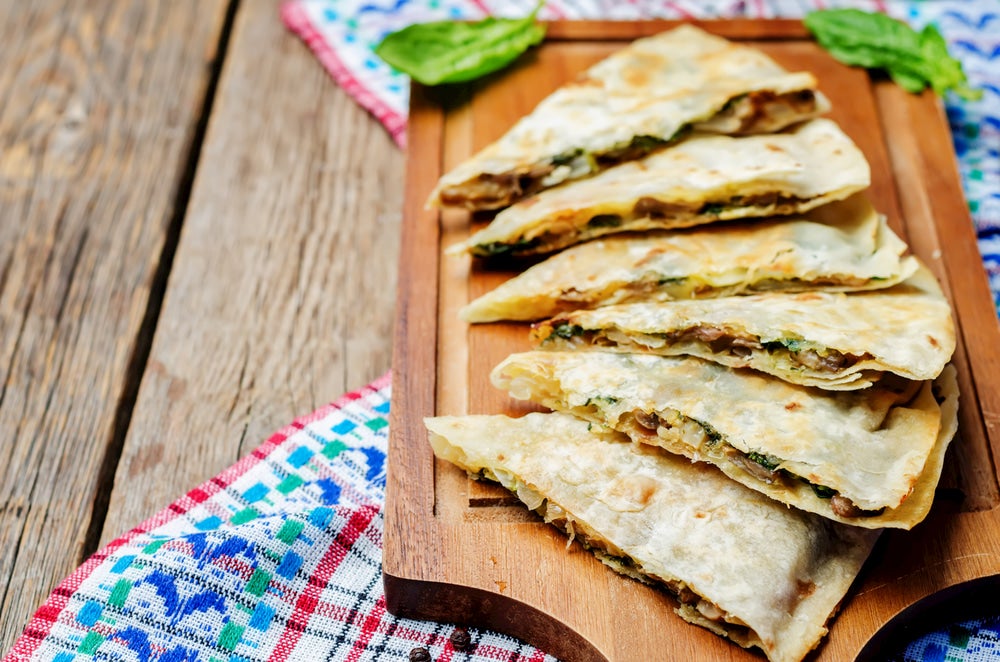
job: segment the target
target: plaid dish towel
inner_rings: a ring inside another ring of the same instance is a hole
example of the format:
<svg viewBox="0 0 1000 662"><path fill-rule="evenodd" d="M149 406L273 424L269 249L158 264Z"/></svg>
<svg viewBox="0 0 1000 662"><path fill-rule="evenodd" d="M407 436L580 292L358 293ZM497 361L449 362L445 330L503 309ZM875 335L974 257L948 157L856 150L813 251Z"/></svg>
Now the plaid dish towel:
<svg viewBox="0 0 1000 662"><path fill-rule="evenodd" d="M288 425L237 464L182 497L93 556L49 596L3 661L90 659L228 662L267 660L409 660L413 648L425 648L433 661L554 661L552 657L520 641L492 632L396 618L386 613L381 581L382 512L391 385L388 375ZM478 18L487 14L522 15L533 7L534 1L498 2L482 0L292 0L281 7L285 23L306 41L337 82L378 118L402 146L405 142L407 80L374 58L370 49L384 34L410 23L446 18ZM995 1L851 2L866 9L883 9L917 24L936 21L965 65L973 84L987 90L982 102L948 106L966 190L995 292L1000 290L1000 83L996 62L1000 49L1000 19ZM541 18L671 18L729 16L798 16L821 3L784 0L550 1ZM912 642L904 659L979 662L1000 658L1000 625L991 621L959 624Z"/></svg>
<svg viewBox="0 0 1000 662"><path fill-rule="evenodd" d="M424 647L434 660L554 662L554 658L506 636L469 629L469 644L454 638L455 626L392 618L385 610L381 574L382 506L384 502L386 448L391 387L389 375L288 425L234 466L184 495L164 510L95 554L48 597L4 661L100 659L178 662L321 660L350 661L408 660L412 649Z"/></svg>

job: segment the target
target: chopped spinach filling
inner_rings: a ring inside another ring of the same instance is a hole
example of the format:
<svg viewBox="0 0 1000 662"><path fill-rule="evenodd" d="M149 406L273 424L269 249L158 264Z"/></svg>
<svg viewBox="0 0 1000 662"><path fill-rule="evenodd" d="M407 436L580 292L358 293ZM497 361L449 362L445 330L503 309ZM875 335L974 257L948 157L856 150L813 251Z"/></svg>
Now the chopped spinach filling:
<svg viewBox="0 0 1000 662"><path fill-rule="evenodd" d="M515 242L511 243L501 241L478 244L474 247L474 252L477 256L484 257L494 257L529 250L539 245L541 238L535 238L531 239L521 239Z"/></svg>
<svg viewBox="0 0 1000 662"><path fill-rule="evenodd" d="M569 164L584 153L583 148L577 148L562 153L552 157L551 161L552 165L560 166Z"/></svg>
<svg viewBox="0 0 1000 662"><path fill-rule="evenodd" d="M758 453L754 451L751 451L746 454L749 459L770 471L775 470L780 465L781 461L780 459L772 455Z"/></svg>
<svg viewBox="0 0 1000 662"><path fill-rule="evenodd" d="M837 491L831 488L806 481L810 486L815 494L822 499L829 499L836 495Z"/></svg>
<svg viewBox="0 0 1000 662"><path fill-rule="evenodd" d="M764 470L772 473L774 479L799 481L808 485L819 498L824 499L840 498L838 491L827 486L814 483L804 477L779 468L782 459L771 454L754 451L743 452L728 444L723 435L710 425L697 419L689 418L704 430L708 440L705 446L710 448L721 447L724 454L734 453L759 466ZM837 509L848 507L841 504L836 504L832 506L835 513L845 516L868 516L877 515L880 511L865 511L855 507L847 500L847 504L855 511L848 514ZM639 425L649 428L653 427L640 421L636 421ZM735 464L747 467L741 461ZM616 403L617 399L611 398ZM586 404L591 404L589 399Z"/></svg>
<svg viewBox="0 0 1000 662"><path fill-rule="evenodd" d="M597 166L602 168L643 157L658 148L666 145L676 140L680 132L669 139L665 139L650 135L641 135L633 136L629 142L616 145L604 152L593 155Z"/></svg>
<svg viewBox="0 0 1000 662"><path fill-rule="evenodd" d="M561 323L554 326L552 332L549 337L553 336L564 339L569 339L573 337L584 333L584 329L582 326L568 323Z"/></svg>
<svg viewBox="0 0 1000 662"><path fill-rule="evenodd" d="M750 451L743 454L747 459L759 465L768 471L773 472L777 471L782 476L803 482L809 486L820 499L830 499L839 494L836 490L826 486L813 483L802 477L783 469L777 469L782 461L779 457L769 454ZM695 420L705 431L712 446L723 440L722 435L708 424Z"/></svg>
<svg viewBox="0 0 1000 662"><path fill-rule="evenodd" d="M599 405L597 404L613 405L619 402L619 398L612 396L594 396L587 399L583 406Z"/></svg>
<svg viewBox="0 0 1000 662"><path fill-rule="evenodd" d="M782 349L786 349L790 352L794 353L804 350L804 345L801 340L785 338L779 341L771 341L762 343L764 348L769 351L773 351Z"/></svg>
<svg viewBox="0 0 1000 662"><path fill-rule="evenodd" d="M721 434L710 425L704 422L695 419L691 419L703 428L709 440L709 445L713 446L718 443L723 439Z"/></svg>
<svg viewBox="0 0 1000 662"><path fill-rule="evenodd" d="M636 149L648 152L666 144L670 140L664 140L664 139L649 135L637 135L632 138L628 146L629 149Z"/></svg>

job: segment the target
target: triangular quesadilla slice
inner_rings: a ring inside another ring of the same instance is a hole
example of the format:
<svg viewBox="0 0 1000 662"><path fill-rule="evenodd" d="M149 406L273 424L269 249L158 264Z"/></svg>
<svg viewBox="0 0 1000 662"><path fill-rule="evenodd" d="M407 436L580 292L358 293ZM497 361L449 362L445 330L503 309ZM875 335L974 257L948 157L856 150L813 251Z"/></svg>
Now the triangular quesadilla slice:
<svg viewBox="0 0 1000 662"><path fill-rule="evenodd" d="M544 99L533 111L515 124L505 135L442 177L430 198L432 205L463 207L472 210L501 208L537 191L571 179L577 179L622 162L638 158L678 140L691 128L729 134L772 132L827 111L830 103L817 91L817 79L808 72L788 73L758 49L727 41L688 24L660 34L638 40L600 62Z"/></svg>
<svg viewBox="0 0 1000 662"><path fill-rule="evenodd" d="M535 351L511 355L490 375L494 384L519 399L525 399L625 432L635 441L655 445L690 459L714 464L731 478L778 501L842 522L868 528L888 527L910 529L929 512L945 452L957 426L957 385L954 368L947 367L935 383L885 379L863 391L826 391L797 386L757 372L731 369L695 358L597 352L557 352Z"/></svg>
<svg viewBox="0 0 1000 662"><path fill-rule="evenodd" d="M814 209L805 215L773 220L723 224L679 231L614 236L573 246L544 260L469 303L459 313L468 322L507 320L540 320L568 311L631 302L715 297L775 290L790 292L821 288L834 291L878 290L899 283L917 270L914 257L904 257L907 245L889 229L883 217L876 213L862 192L845 200Z"/></svg>
<svg viewBox="0 0 1000 662"><path fill-rule="evenodd" d="M474 475L498 481L544 518L584 543L608 566L630 577L668 587L679 599L678 615L746 647L760 647L772 662L797 662L813 649L827 632L827 623L849 589L875 542L878 532L843 525L787 507L727 479L712 468L675 457L654 448L628 443L626 438L568 415L533 413L517 419L500 416L441 417L425 419L435 454Z"/></svg>
<svg viewBox="0 0 1000 662"><path fill-rule="evenodd" d="M869 187L871 171L863 154L832 120L815 119L781 133L742 137L701 134L639 160L615 166L592 177L567 183L531 196L500 212L487 227L447 251L452 254L467 252L479 256L547 254L570 245L612 233L689 227L718 221L801 213Z"/></svg>
<svg viewBox="0 0 1000 662"><path fill-rule="evenodd" d="M621 352L695 356L735 368L753 368L792 383L832 390L851 390L869 387L887 371L912 380L935 379L952 356L956 341L951 311L933 275L924 266L906 282L888 289L853 293L815 291L792 294L772 293L711 299L691 299L661 303L625 304L569 313L534 325L530 335L540 350L598 349Z"/></svg>

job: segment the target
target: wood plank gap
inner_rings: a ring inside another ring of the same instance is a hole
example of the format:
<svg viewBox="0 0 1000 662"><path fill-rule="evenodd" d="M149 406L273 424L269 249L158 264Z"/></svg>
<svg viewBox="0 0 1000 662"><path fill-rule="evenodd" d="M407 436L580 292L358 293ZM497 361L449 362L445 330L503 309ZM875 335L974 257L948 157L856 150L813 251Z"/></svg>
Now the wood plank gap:
<svg viewBox="0 0 1000 662"><path fill-rule="evenodd" d="M112 422L111 436L100 465L91 515L78 562L82 562L98 550L109 506L115 478L143 376L148 362L170 272L172 268L198 165L221 74L229 48L230 38L241 0L229 0L215 56L210 63L210 72L187 156L182 162L183 171L179 180L173 212L165 233L163 246L151 284L146 310L139 328L133 350L128 360L121 393Z"/></svg>

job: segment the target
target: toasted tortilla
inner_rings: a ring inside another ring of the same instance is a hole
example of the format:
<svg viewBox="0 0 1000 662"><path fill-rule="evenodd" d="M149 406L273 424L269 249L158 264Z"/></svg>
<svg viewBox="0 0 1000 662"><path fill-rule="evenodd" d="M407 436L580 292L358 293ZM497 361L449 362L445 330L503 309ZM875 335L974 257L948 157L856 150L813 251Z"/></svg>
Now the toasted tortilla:
<svg viewBox="0 0 1000 662"><path fill-rule="evenodd" d="M546 190L501 211L487 227L447 251L452 254L467 252L477 256L546 254L583 241L618 232L684 228L725 220L801 213L869 187L871 171L863 154L832 120L814 119L781 133L743 137L702 134L689 138L672 148L658 151L642 159L615 166L594 176Z"/></svg>
<svg viewBox="0 0 1000 662"><path fill-rule="evenodd" d="M568 415L533 413L517 419L500 416L443 417L424 419L435 454L472 474L498 481L544 518L582 540L605 564L640 581L662 583L680 597L679 616L747 647L760 647L773 662L797 662L814 648L827 631L826 625L860 570L877 536L877 532L843 525L787 507L728 479L707 465L692 463L654 448L628 443L626 438Z"/></svg>
<svg viewBox="0 0 1000 662"><path fill-rule="evenodd" d="M689 128L729 134L772 132L827 111L830 103L818 92L816 78L808 72L789 73L757 49L727 41L688 24L660 34L638 40L590 68L578 78L555 91L499 139L442 177L428 201L434 205L463 207L472 210L501 208L540 190L640 157L680 139Z"/></svg>
<svg viewBox="0 0 1000 662"><path fill-rule="evenodd" d="M832 390L851 390L869 387L887 371L912 380L935 379L954 353L956 340L950 307L933 275L924 267L902 284L884 290L856 293L840 293L817 291L792 294L768 293L747 296L617 305L566 314L534 325L530 336L540 349L561 350L592 348L663 355L691 355L736 368L752 368L796 384Z"/></svg>
<svg viewBox="0 0 1000 662"><path fill-rule="evenodd" d="M778 501L844 523L869 528L911 528L927 515L939 477L942 458L957 426L957 385L954 368L948 366L935 383L885 379L863 391L825 391L798 386L750 370L735 370L696 358L598 352L557 352L535 351L511 355L491 373L493 384L513 395L622 431L638 442L651 444L694 460L714 464L731 478Z"/></svg>
<svg viewBox="0 0 1000 662"><path fill-rule="evenodd" d="M693 298L707 298L767 291L795 292L819 288L832 291L858 291L880 289L895 285L914 273L918 264L913 256L903 256L908 247L887 227L884 217L878 215L862 192L842 201L825 205L804 215L764 221L727 223L680 231L619 235L574 246L547 258L466 305L459 315L468 322L507 320L537 320L574 310L641 301L651 302Z"/></svg>

